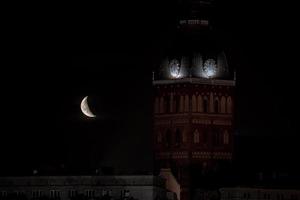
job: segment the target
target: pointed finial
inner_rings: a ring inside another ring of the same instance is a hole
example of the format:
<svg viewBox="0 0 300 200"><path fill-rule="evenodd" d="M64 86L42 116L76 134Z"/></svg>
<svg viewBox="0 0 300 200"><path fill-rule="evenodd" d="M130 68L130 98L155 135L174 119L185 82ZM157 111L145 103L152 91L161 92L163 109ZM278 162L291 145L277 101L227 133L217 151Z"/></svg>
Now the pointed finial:
<svg viewBox="0 0 300 200"><path fill-rule="evenodd" d="M152 78L153 82L155 79L155 73L156 72L152 71Z"/></svg>
<svg viewBox="0 0 300 200"><path fill-rule="evenodd" d="M234 70L234 81L236 81L236 70Z"/></svg>

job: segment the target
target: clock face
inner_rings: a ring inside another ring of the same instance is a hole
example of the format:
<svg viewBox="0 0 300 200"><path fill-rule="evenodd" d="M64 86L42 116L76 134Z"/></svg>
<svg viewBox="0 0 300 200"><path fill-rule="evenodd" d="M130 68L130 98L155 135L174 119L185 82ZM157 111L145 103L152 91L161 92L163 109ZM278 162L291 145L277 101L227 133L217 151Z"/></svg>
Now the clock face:
<svg viewBox="0 0 300 200"><path fill-rule="evenodd" d="M210 78L216 75L217 68L216 61L213 59L207 59L204 64L203 69L204 73L208 79L209 78Z"/></svg>
<svg viewBox="0 0 300 200"><path fill-rule="evenodd" d="M170 74L173 78L179 78L180 76L180 64L178 60L174 59L172 60L171 60L169 64Z"/></svg>

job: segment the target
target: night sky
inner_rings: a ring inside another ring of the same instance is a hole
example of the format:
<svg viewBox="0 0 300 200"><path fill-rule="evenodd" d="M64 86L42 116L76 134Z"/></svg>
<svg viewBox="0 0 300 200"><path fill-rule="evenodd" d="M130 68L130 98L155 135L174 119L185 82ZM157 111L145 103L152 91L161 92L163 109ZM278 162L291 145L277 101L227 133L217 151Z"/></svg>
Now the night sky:
<svg viewBox="0 0 300 200"><path fill-rule="evenodd" d="M12 54L11 61L7 63L7 72L3 75L10 78L2 84L4 88L3 92L4 104L1 153L3 173L20 174L30 172L32 168L54 168L61 165L82 167L89 156L86 152L92 149L99 152L95 160L99 160L98 166L112 166L121 170L146 171L151 169L151 133L152 91L151 86L152 70L157 67L172 39L172 35L176 27L177 15L175 1L158 1L128 2L115 1L111 3L93 6L78 5L69 12L46 12L41 19L35 15L18 20L20 34L15 33L13 46L17 53ZM298 120L297 116L299 109L297 80L298 52L299 45L296 18L293 13L291 4L262 3L258 1L245 1L241 2L227 1L217 1L214 22L215 27L221 34L227 49L229 64L237 70L237 127L236 134L242 138L237 145L239 158L247 163L254 162L258 168L268 166L266 160L270 159L272 167L285 171L292 171L298 167L297 158L299 135ZM90 96L90 108L100 117L95 120L88 120L83 117L79 107L81 99L86 95Z"/></svg>

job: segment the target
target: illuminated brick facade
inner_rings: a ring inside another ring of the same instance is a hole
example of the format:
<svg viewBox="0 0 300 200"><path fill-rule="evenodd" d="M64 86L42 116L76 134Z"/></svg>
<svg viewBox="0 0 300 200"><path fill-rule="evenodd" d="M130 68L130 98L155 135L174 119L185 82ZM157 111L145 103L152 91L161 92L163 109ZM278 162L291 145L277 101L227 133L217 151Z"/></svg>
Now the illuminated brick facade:
<svg viewBox="0 0 300 200"><path fill-rule="evenodd" d="M173 80L153 80L154 94L154 135L155 157L156 169L166 167L170 167L181 185L181 199L189 199L190 187L193 181L192 179L197 177L197 174L204 174L209 171L213 170L223 161L227 162L232 160L233 146L234 120L234 94L235 80L226 80L195 78L185 78Z"/></svg>

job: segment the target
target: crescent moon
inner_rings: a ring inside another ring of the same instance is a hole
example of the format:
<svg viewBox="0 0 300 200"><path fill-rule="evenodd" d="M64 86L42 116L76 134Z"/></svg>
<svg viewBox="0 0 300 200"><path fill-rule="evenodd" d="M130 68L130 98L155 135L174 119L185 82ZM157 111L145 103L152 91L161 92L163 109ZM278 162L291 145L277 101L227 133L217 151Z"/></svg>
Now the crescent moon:
<svg viewBox="0 0 300 200"><path fill-rule="evenodd" d="M87 98L89 97L87 96L81 101L81 105L80 105L82 113L88 117L93 118L97 117L96 116L96 115L93 114L90 109L88 105Z"/></svg>

